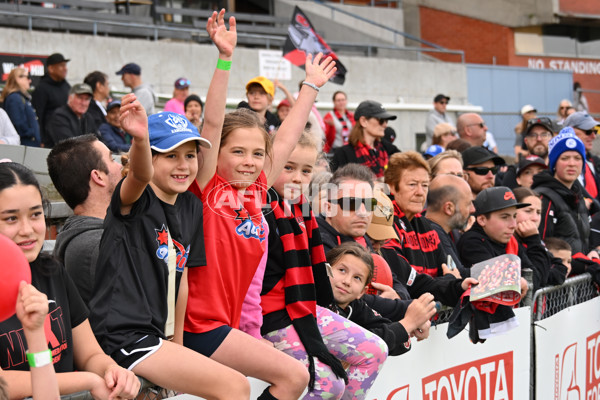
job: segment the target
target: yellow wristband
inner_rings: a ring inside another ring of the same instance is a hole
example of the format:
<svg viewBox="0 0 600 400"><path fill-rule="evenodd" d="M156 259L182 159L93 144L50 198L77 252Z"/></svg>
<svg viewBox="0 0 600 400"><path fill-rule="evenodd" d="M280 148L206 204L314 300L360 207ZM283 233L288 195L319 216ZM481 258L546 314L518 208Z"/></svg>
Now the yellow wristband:
<svg viewBox="0 0 600 400"><path fill-rule="evenodd" d="M232 61L227 61L220 59L219 58L217 64L216 68L221 70L228 71L231 69Z"/></svg>

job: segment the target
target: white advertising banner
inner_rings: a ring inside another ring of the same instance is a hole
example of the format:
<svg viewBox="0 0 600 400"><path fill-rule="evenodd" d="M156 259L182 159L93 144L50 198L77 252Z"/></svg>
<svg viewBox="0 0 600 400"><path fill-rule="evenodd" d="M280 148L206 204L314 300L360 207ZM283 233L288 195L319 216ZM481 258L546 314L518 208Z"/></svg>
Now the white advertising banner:
<svg viewBox="0 0 600 400"><path fill-rule="evenodd" d="M542 400L600 400L600 298L597 297L584 303L566 309L546 319L535 323L536 369L536 399Z"/></svg>
<svg viewBox="0 0 600 400"><path fill-rule="evenodd" d="M272 50L259 50L259 72L261 76L264 76L270 79L291 80L292 76L291 67L292 64L282 56L282 51Z"/></svg>

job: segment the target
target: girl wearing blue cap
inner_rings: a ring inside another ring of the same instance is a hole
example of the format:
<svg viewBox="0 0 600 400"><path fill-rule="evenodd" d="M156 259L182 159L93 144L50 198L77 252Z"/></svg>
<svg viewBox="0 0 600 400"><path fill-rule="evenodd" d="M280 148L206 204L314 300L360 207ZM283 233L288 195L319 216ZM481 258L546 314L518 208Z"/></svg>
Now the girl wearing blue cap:
<svg viewBox="0 0 600 400"><path fill-rule="evenodd" d="M133 93L123 97L120 118L122 126L134 139L131 146L128 175L116 186L105 220L105 229L101 240L94 291L90 305L92 312L90 319L99 342L103 348L117 363L160 386L207 398L247 399L249 395L249 383L242 374L181 345L183 318L187 293L187 268L206 266L203 238L203 210L201 202L186 190L196 177L198 166L198 146L209 148L210 144L185 117L175 113L165 112L146 117L144 109ZM235 44L235 18L230 18L230 30L225 29L223 9L219 14L213 13L207 24L207 29L222 58L230 58ZM209 104L218 103L227 83L226 75L217 68L208 94ZM207 116L207 124L214 124L214 120ZM217 113L217 123L223 116Z"/></svg>

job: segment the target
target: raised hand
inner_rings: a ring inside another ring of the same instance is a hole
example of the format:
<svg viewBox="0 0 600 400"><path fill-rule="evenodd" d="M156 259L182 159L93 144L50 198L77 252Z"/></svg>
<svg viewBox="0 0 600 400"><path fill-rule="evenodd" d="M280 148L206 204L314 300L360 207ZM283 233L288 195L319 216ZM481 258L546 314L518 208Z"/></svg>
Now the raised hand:
<svg viewBox="0 0 600 400"><path fill-rule="evenodd" d="M375 289L379 291L378 296L389 299L399 299L400 297L396 291L391 287L387 285L375 282L370 282L371 286Z"/></svg>
<svg viewBox="0 0 600 400"><path fill-rule="evenodd" d="M24 329L33 330L39 329L43 327L44 321L48 311L48 300L46 295L38 290L32 285L22 281L20 284L16 307L16 314Z"/></svg>
<svg viewBox="0 0 600 400"><path fill-rule="evenodd" d="M337 69L335 66L335 61L330 57L323 59L323 53L319 53L313 58L312 54L307 55L305 64L306 76L305 81L314 84L318 87L322 87L335 73Z"/></svg>
<svg viewBox="0 0 600 400"><path fill-rule="evenodd" d="M237 34L235 17L231 16L229 19L229 31L227 28L224 21L225 9L223 9L218 13L214 12L207 22L206 29L211 39L218 48L220 55L227 57L231 57L237 42Z"/></svg>
<svg viewBox="0 0 600 400"><path fill-rule="evenodd" d="M523 220L525 221L518 222L516 227L516 231L519 236L523 238L525 238L539 233L538 229L538 225L536 225L533 221L527 220Z"/></svg>
<svg viewBox="0 0 600 400"><path fill-rule="evenodd" d="M145 110L133 93L125 95L121 100L120 115L120 121L122 129L129 134L135 139L144 139L148 137L148 119Z"/></svg>

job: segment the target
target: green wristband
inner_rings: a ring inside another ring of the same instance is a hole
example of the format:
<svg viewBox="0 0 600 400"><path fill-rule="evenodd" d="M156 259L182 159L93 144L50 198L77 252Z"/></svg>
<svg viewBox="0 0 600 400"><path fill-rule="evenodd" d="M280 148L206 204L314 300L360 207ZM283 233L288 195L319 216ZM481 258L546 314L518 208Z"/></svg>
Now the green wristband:
<svg viewBox="0 0 600 400"><path fill-rule="evenodd" d="M232 61L227 61L220 59L219 58L217 64L216 68L222 70L227 71L231 70Z"/></svg>
<svg viewBox="0 0 600 400"><path fill-rule="evenodd" d="M26 352L27 359L30 367L34 368L37 367L42 367L48 365L52 363L52 353L50 349L49 349L36 353L32 353Z"/></svg>

